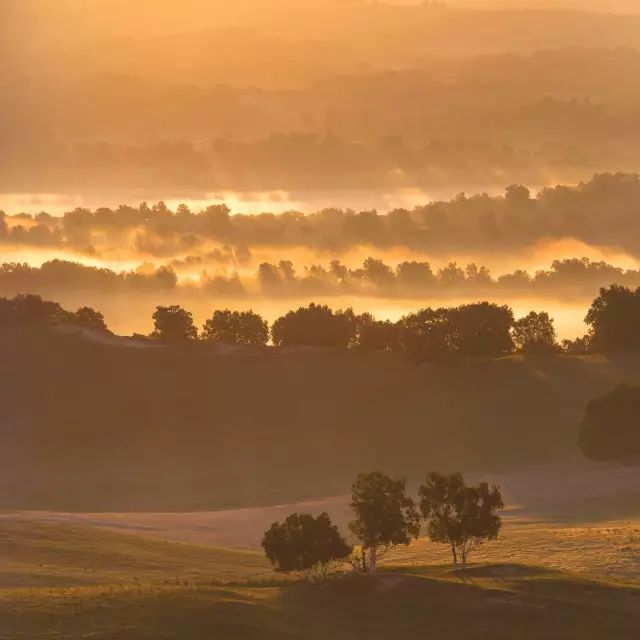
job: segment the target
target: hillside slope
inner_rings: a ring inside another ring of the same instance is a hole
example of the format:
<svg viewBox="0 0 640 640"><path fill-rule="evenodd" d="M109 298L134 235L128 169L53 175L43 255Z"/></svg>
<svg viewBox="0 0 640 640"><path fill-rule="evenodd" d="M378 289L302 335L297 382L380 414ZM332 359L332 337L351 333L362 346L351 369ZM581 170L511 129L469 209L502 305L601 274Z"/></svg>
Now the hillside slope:
<svg viewBox="0 0 640 640"><path fill-rule="evenodd" d="M47 329L23 328L0 335L0 508L35 508L77 510L149 510L190 509L288 502L305 498L345 494L356 472L378 467L419 479L428 468L494 472L575 459L577 426L587 400L622 381L640 378L640 357L513 357L452 367L416 365L395 355L311 350L220 351L188 348L137 348L125 340L94 341L90 336L54 333Z"/></svg>
<svg viewBox="0 0 640 640"><path fill-rule="evenodd" d="M252 587L237 586L97 588L0 591L0 638L36 640L55 637L64 640L85 638L143 640L185 640L202 638L339 640L444 637L454 640L482 638L535 640L561 638L587 640L636 638L640 619L640 588L636 585L584 580L572 575L513 565L501 566L473 567L464 577L442 569L424 568L386 572L374 577L350 576L320 585L300 584Z"/></svg>
<svg viewBox="0 0 640 640"><path fill-rule="evenodd" d="M261 553L181 543L122 533L84 525L53 523L10 517L0 517L0 590L19 587L64 587L112 584L163 583L204 582L274 578L271 566Z"/></svg>

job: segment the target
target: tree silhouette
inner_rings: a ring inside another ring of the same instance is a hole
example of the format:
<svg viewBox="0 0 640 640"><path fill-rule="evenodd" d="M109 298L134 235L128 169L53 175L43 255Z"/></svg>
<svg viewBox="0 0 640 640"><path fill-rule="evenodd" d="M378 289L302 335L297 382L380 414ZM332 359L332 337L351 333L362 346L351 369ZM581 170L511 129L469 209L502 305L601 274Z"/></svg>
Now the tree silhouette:
<svg viewBox="0 0 640 640"><path fill-rule="evenodd" d="M103 314L91 308L92 307L80 307L75 313L73 319L74 323L87 328L102 331L106 331L107 329Z"/></svg>
<svg viewBox="0 0 640 640"><path fill-rule="evenodd" d="M399 343L399 330L396 324L389 321L377 321L370 313L366 313L356 316L355 320L356 330L355 346L366 350L383 351L393 351L398 349Z"/></svg>
<svg viewBox="0 0 640 640"><path fill-rule="evenodd" d="M355 314L350 309L343 311L339 310L335 312L326 305L317 305L312 303L307 307L301 307L295 311L290 311L285 315L277 319L272 325L272 339L274 344L278 346L328 346L345 348L354 344L356 336Z"/></svg>
<svg viewBox="0 0 640 640"><path fill-rule="evenodd" d="M627 350L640 348L640 332L638 328L640 324L640 287L634 291L626 287L615 285L608 288L602 288L599 295L593 302L584 321L591 327L592 345L596 350L601 351Z"/></svg>
<svg viewBox="0 0 640 640"><path fill-rule="evenodd" d="M295 513L288 516L283 523L274 522L265 533L261 544L267 557L279 571L306 571L313 570L321 573L331 561L343 559L349 556L352 549L341 536L336 526L332 524L328 514L323 512L316 518L309 514L301 514Z"/></svg>
<svg viewBox="0 0 640 640"><path fill-rule="evenodd" d="M151 335L155 337L168 342L177 343L195 339L197 336L197 331L193 322L192 314L177 305L170 306L157 306L155 311L152 316L154 321L154 330Z"/></svg>
<svg viewBox="0 0 640 640"><path fill-rule="evenodd" d="M393 479L379 471L358 475L352 487L352 497L351 506L355 514L355 519L350 525L351 532L361 541L363 548L363 557L368 551L368 567L371 572L375 572L378 558L395 545L408 544L420 534L420 518L413 500L406 495L406 483L404 479ZM363 562L366 568L367 563Z"/></svg>
<svg viewBox="0 0 640 640"><path fill-rule="evenodd" d="M499 488L495 486L489 487L487 483L481 483L476 486L467 486L459 473L446 476L433 472L428 474L426 483L419 490L421 512L427 522L429 538L434 542L448 543L451 548L454 566L460 558L465 566L469 555L473 548L485 540L497 538L501 527L501 519L495 512L504 507Z"/></svg>
<svg viewBox="0 0 640 640"><path fill-rule="evenodd" d="M516 348L523 353L552 353L558 350L555 329L553 325L553 321L546 312L538 312L531 311L528 315L516 321L513 326L513 338Z"/></svg>
<svg viewBox="0 0 640 640"><path fill-rule="evenodd" d="M235 345L242 345L263 346L267 343L269 335L267 322L259 315L251 311L233 311L227 309L215 311L210 319L206 320L201 335L201 339L212 342L220 342Z"/></svg>
<svg viewBox="0 0 640 640"><path fill-rule="evenodd" d="M486 302L463 305L449 311L455 328L453 340L456 352L466 357L482 357L486 358L497 357L509 353L513 350L513 343L510 331L514 321L512 310L507 306L501 306Z"/></svg>

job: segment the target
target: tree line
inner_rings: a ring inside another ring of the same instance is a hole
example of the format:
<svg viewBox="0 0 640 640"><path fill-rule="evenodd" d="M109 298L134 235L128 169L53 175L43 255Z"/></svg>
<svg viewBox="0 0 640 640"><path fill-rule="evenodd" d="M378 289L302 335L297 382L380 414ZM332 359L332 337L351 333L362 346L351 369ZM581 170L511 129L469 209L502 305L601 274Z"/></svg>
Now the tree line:
<svg viewBox="0 0 640 640"><path fill-rule="evenodd" d="M514 184L507 187L503 195L490 197L487 193L468 196L463 193L447 201L435 201L409 208L397 208L383 215L375 210L354 211L350 209L328 208L314 212L291 211L283 213L235 214L224 204L209 206L196 213L183 204L172 210L163 201L152 205L144 203L137 207L123 205L116 208L101 207L95 210L78 208L59 217L46 214L5 216L0 213L0 242L98 251L101 246L124 248L135 254L175 257L198 251L205 253L212 241L234 248L241 258L250 247L302 247L335 254L360 246L390 249L404 247L426 254L440 254L484 252L507 252L544 242L573 238L594 247L618 247L633 255L640 255L640 244L634 234L627 233L637 225L636 213L640 202L640 176L633 174L596 174L593 179L576 187L558 186L532 194L525 186Z"/></svg>
<svg viewBox="0 0 640 640"><path fill-rule="evenodd" d="M495 277L485 266L474 263L463 265L452 262L436 270L427 260L405 260L394 266L369 256L358 268L350 268L335 258L328 265L314 264L298 271L291 260L282 260L277 263L261 262L252 276L241 278L235 270L242 267L246 270L251 257L251 252L225 246L208 252L205 256L192 255L173 260L157 268L143 263L138 269L120 272L61 259L49 260L36 267L23 263L0 263L0 288L7 292L31 290L45 292L54 292L59 289L89 289L102 292L203 291L212 295L247 296L257 289L264 295L273 296L353 295L360 296L420 296L429 293L437 295L539 295L564 293L571 296L589 295L612 282L626 286L640 286L640 270L620 268L605 262L581 258L554 260L549 269L541 269L532 274L520 269ZM200 270L199 279L179 282L179 273L186 271Z"/></svg>
<svg viewBox="0 0 640 640"><path fill-rule="evenodd" d="M517 320L510 306L482 302L446 308L426 308L405 315L396 322L378 320L370 313L356 314L351 308L334 310L328 306L313 303L288 312L270 324L261 316L253 311L215 310L199 331L190 312L178 305L158 306L152 316L154 329L149 336L169 344L218 343L241 346L264 347L270 342L277 347L323 347L402 352L419 361L446 361L458 358L493 358L516 352L536 354L565 353L576 354L640 349L640 287L634 290L617 285L602 289L591 305L585 319L590 331L582 337L558 342L552 318L545 312L533 311ZM35 294L21 294L11 299L0 298L0 326L33 322L66 322L105 332L107 327L102 314L86 306L74 312L65 311L58 303L44 300Z"/></svg>
<svg viewBox="0 0 640 640"><path fill-rule="evenodd" d="M346 541L325 512L316 517L309 514L291 514L282 522L274 522L264 535L262 545L268 559L279 571L303 571L315 577L325 575L332 562L349 562L354 569L367 573L374 573L380 558L397 545L407 545L419 536L424 522L428 536L432 542L446 544L451 548L453 564L466 566L471 551L484 541L497 538L501 529L501 519L497 512L505 507L499 487L482 482L475 486L468 486L460 473L448 475L430 472L419 489L417 502L407 494L406 483L403 478L393 478L380 471L359 474L352 486L351 507L355 518L349 524L350 533L361 543L357 550Z"/></svg>
<svg viewBox="0 0 640 640"><path fill-rule="evenodd" d="M235 345L265 346L271 338L273 346L286 347L309 346L403 352L420 361L442 361L463 357L492 358L516 352L535 354L566 353L577 355L595 352L625 351L640 348L640 287L634 290L617 285L601 289L599 295L592 303L585 318L589 330L583 337L558 342L552 318L545 311L533 311L517 320L510 306L486 302L475 303L445 308L425 308L404 316L397 321L378 320L370 313L356 314L351 308L334 310L328 306L313 303L288 312L274 321L271 326L258 314L252 311L218 310L206 321L199 335L190 312L178 306L158 306L153 315L154 327L153 336L169 342L182 342L198 338L207 342L220 342Z"/></svg>

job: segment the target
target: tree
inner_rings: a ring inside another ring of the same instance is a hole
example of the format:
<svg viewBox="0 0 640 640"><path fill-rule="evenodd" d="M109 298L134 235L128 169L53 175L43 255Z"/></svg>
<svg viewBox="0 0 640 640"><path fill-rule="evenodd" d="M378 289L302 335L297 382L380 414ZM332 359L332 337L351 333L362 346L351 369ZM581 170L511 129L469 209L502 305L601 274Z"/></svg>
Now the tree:
<svg viewBox="0 0 640 640"><path fill-rule="evenodd" d="M317 574L325 572L328 564L333 561L347 558L351 554L352 549L341 536L336 526L332 524L328 514L323 512L316 518L309 514L292 514L285 519L283 523L274 522L264 535L262 542L262 546L268 559L279 571L312 571Z"/></svg>
<svg viewBox="0 0 640 640"><path fill-rule="evenodd" d="M593 302L584 321L591 327L591 346L598 351L630 350L640 348L640 287L634 291L626 287L614 285L608 288L602 288L599 295Z"/></svg>
<svg viewBox="0 0 640 640"><path fill-rule="evenodd" d="M191 340L197 338L197 331L193 321L192 314L177 305L170 306L157 306L153 315L154 325L154 330L151 335L162 340L175 343Z"/></svg>
<svg viewBox="0 0 640 640"><path fill-rule="evenodd" d="M623 383L611 391L588 402L580 428L578 444L584 455L593 460L637 461L640 457L640 386Z"/></svg>
<svg viewBox="0 0 640 640"><path fill-rule="evenodd" d="M459 306L449 311L455 329L453 339L456 353L466 357L494 358L510 353L513 349L513 342L510 331L514 321L513 312L508 306L499 306L493 303L484 302Z"/></svg>
<svg viewBox="0 0 640 640"><path fill-rule="evenodd" d="M13 321L19 323L42 323L58 321L68 319L69 313L62 308L57 302L43 300L41 296L33 294L19 294L9 301L9 307L12 311Z"/></svg>
<svg viewBox="0 0 640 640"><path fill-rule="evenodd" d="M449 311L443 308L435 309L427 308L402 317L398 323L399 342L402 349L409 355L417 360L443 360L455 353L455 329Z"/></svg>
<svg viewBox="0 0 640 640"><path fill-rule="evenodd" d="M450 544L454 566L460 556L465 566L469 554L474 547L488 539L496 539L501 528L501 518L495 513L504 506L499 488L483 482L476 486L467 486L461 474L457 473L447 476L432 472L427 475L426 484L422 485L419 490L421 512L427 522L429 538L434 542Z"/></svg>
<svg viewBox="0 0 640 640"><path fill-rule="evenodd" d="M402 348L409 354L419 360L445 360L455 356L460 357L496 357L511 352L513 348L513 342L510 332L513 321L513 311L508 307L484 302L475 304L464 305L454 308L424 309L404 317L399 322L399 337Z"/></svg>
<svg viewBox="0 0 640 640"><path fill-rule="evenodd" d="M389 321L377 321L370 313L366 313L356 316L356 333L355 346L361 349L379 351L390 351L398 349L398 325Z"/></svg>
<svg viewBox="0 0 640 640"><path fill-rule="evenodd" d="M268 340L269 334L267 322L259 315L251 311L232 311L227 310L216 310L211 318L205 321L201 337L204 341L219 342L236 345L264 346Z"/></svg>
<svg viewBox="0 0 640 640"><path fill-rule="evenodd" d="M354 343L356 335L355 315L352 310L348 309L344 311L339 310L335 312L326 305L317 305L312 303L307 307L301 307L295 311L290 311L285 315L277 319L272 326L272 341L277 346L328 346L346 348Z"/></svg>
<svg viewBox="0 0 640 640"><path fill-rule="evenodd" d="M532 310L528 315L516 321L513 326L513 339L517 350L526 353L535 353L539 354L548 353L552 353L558 350L555 329L553 325L553 321L546 312L537 313Z"/></svg>
<svg viewBox="0 0 640 640"><path fill-rule="evenodd" d="M355 514L355 519L350 525L351 532L361 541L363 548L363 564L366 568L365 555L368 551L368 566L371 572L375 572L378 558L384 553L394 546L401 544L408 545L411 540L418 537L420 530L420 517L413 500L406 495L406 484L404 479L393 479L379 471L358 475L352 487L352 499L351 506Z"/></svg>
<svg viewBox="0 0 640 640"><path fill-rule="evenodd" d="M572 340L568 339L564 339L562 342L562 350L566 353L572 355L585 355L592 352L592 337L589 333L581 337L578 337Z"/></svg>
<svg viewBox="0 0 640 640"><path fill-rule="evenodd" d="M102 331L107 331L107 328L103 314L87 306L81 307L74 313L73 320L74 323L87 328Z"/></svg>

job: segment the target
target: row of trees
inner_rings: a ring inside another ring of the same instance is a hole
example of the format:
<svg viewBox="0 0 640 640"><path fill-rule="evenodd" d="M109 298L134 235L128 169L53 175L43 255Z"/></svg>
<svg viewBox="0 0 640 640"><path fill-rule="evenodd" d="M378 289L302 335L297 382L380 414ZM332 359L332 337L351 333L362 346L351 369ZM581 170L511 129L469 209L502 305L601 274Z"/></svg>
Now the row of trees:
<svg viewBox="0 0 640 640"><path fill-rule="evenodd" d="M154 327L153 336L171 342L182 342L199 338L204 341L243 345L264 346L270 337L275 346L317 346L405 352L420 360L437 360L458 355L484 357L492 357L509 353L516 349L528 352L552 352L558 349L553 323L548 314L534 312L516 321L510 308L484 302L451 308L425 309L405 316L397 322L378 321L370 313L356 314L350 309L333 311L329 306L313 304L291 311L280 317L273 324L270 331L266 321L253 311L217 310L205 323L199 336L191 314L177 305L157 307L153 315Z"/></svg>
<svg viewBox="0 0 640 640"><path fill-rule="evenodd" d="M584 337L558 344L552 318L545 312L532 312L516 321L511 307L484 302L449 308L427 308L406 315L396 322L376 320L370 313L357 314L351 309L335 311L325 305L312 304L289 312L275 320L270 328L264 318L252 311L216 310L198 332L191 313L177 305L158 306L153 315L154 327L152 337L174 344L185 343L197 340L235 345L264 346L271 340L274 345L286 347L311 346L402 352L419 361L438 361L461 357L496 357L517 351L525 353L553 353L562 350L572 354L636 349L640 348L640 288L634 290L615 285L601 291L593 302L585 319L591 330ZM103 315L87 306L70 313L55 302L45 301L38 295L22 294L12 299L0 299L0 325L52 321L69 322L96 330L107 330Z"/></svg>
<svg viewBox="0 0 640 640"><path fill-rule="evenodd" d="M485 302L469 304L451 308L426 308L406 315L396 322L376 320L370 313L355 314L352 309L334 311L326 305L311 304L288 312L274 321L270 331L265 320L253 312L216 311L211 319L206 322L201 337L206 340L249 345L265 345L270 337L275 346L322 346L404 352L419 360L443 360L457 357L496 357L516 351L526 353L552 353L562 351L573 354L596 352L626 351L640 348L640 287L634 290L617 285L601 289L584 319L591 330L583 337L558 343L552 318L545 312L532 312L516 321L511 307ZM194 339L197 335L191 314L178 306L158 307L154 315L154 336L171 341Z"/></svg>
<svg viewBox="0 0 640 640"><path fill-rule="evenodd" d="M6 219L0 212L0 241L83 248L94 246L123 247L123 242L130 243L130 248L167 256L183 255L185 249L205 248L212 241L240 248L267 246L279 248L303 247L339 253L357 246L410 248L425 253L441 253L454 247L461 253L500 251L511 253L516 249L552 239L571 237L593 246L618 246L637 256L638 244L634 235L626 232L637 224L636 212L640 201L640 176L632 174L602 174L576 187L559 186L545 189L533 196L525 186L513 185L506 188L503 196L475 195L469 198L463 194L449 200L417 206L411 210L398 208L384 215L374 210L358 211L330 208L312 213L291 211L280 214L233 215L225 204L210 206L195 214L182 204L174 211L161 202L151 206L144 203L137 207L123 206L113 209L102 207L93 211L79 208L58 217L42 214L26 218L20 214Z"/></svg>
<svg viewBox="0 0 640 640"><path fill-rule="evenodd" d="M454 262L435 270L428 261L403 261L394 266L369 256L358 268L350 268L337 259L326 265L315 264L297 271L292 261L282 260L276 264L265 262L258 265L254 275L241 278L236 269L251 262L251 254L247 248L224 246L202 255L195 254L172 260L167 265L156 267L144 262L134 270L119 272L66 260L54 259L35 267L24 263L0 263L0 289L7 291L22 291L91 290L97 292L181 291L186 292L203 291L210 295L250 296L255 289L268 296L372 295L389 297L461 294L486 296L527 294L539 296L562 293L574 296L587 295L612 282L629 287L640 286L640 270L619 268L605 262L574 258L553 261L549 269L539 270L532 274L520 269L494 277L486 267L472 263L463 266ZM180 283L177 275L186 270L192 273L195 269L200 270L199 278ZM166 257L163 246L156 244L148 249Z"/></svg>
<svg viewBox="0 0 640 640"><path fill-rule="evenodd" d="M419 487L417 504L407 493L405 480L392 478L379 471L358 475L352 487L351 506L355 517L348 527L352 534L360 543L360 549L356 551L341 535L326 513L322 513L316 518L309 514L292 514L282 522L274 522L264 535L262 546L267 557L279 571L307 571L317 575L325 573L330 563L336 561L350 562L354 568L367 572L375 572L378 560L387 552L398 545L407 545L419 536L424 521L427 533L432 542L450 545L454 566L461 562L465 567L471 550L486 540L498 538L501 527L501 517L496 513L504 507L500 489L483 482L475 486L467 486L461 474L444 475L434 472L429 473L424 484Z"/></svg>

